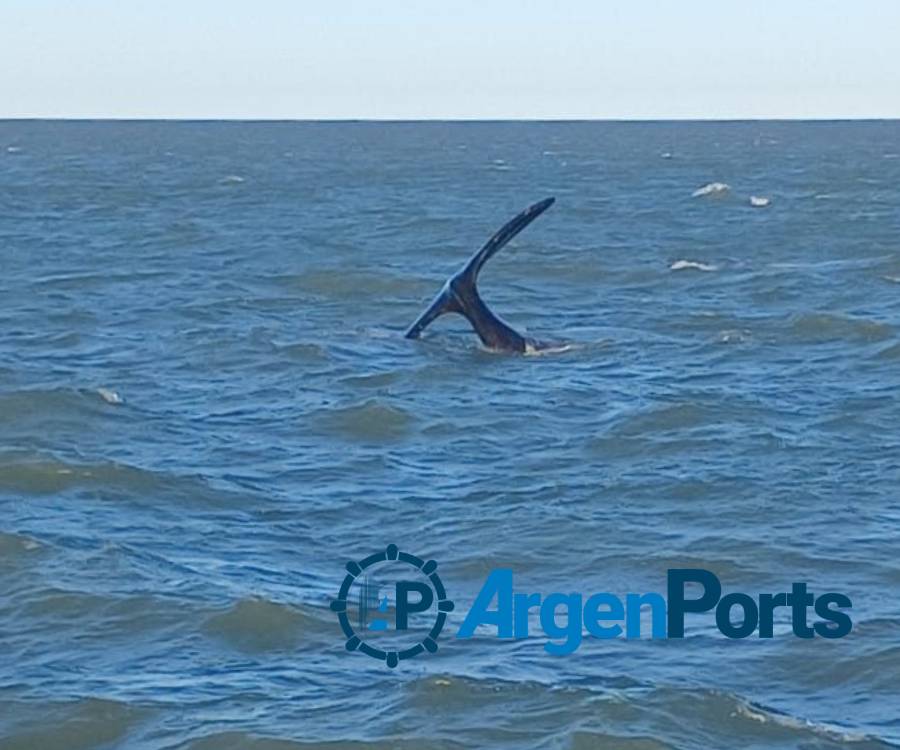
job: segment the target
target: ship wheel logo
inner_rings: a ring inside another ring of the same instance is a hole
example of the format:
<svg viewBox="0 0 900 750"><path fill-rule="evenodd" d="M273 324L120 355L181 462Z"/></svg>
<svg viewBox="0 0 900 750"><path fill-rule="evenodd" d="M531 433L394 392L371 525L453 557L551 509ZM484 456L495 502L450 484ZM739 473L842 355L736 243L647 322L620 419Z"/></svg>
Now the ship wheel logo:
<svg viewBox="0 0 900 750"><path fill-rule="evenodd" d="M447 597L445 588L437 571L437 563L399 550L396 545L390 544L383 550L360 560L347 563L346 574L337 597L329 605L337 615L346 640L345 646L348 651L357 651L384 662L393 669L401 660L410 659L424 652L433 653L438 649L437 640L454 605ZM386 582L390 578L394 586Z"/></svg>

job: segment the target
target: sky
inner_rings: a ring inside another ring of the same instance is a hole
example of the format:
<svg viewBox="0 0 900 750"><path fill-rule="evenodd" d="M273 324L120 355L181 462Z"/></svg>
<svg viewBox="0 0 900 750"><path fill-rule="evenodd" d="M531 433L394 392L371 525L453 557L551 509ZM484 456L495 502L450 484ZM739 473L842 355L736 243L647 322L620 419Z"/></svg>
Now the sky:
<svg viewBox="0 0 900 750"><path fill-rule="evenodd" d="M900 2L893 0L541 0L169 0L0 0L0 117L308 119L573 119L900 118Z"/></svg>

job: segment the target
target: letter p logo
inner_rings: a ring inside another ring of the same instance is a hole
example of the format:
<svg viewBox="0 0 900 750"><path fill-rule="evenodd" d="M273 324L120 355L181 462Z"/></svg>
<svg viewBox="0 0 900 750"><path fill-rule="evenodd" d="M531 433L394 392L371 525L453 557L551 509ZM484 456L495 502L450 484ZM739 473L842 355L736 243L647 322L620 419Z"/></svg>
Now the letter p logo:
<svg viewBox="0 0 900 750"><path fill-rule="evenodd" d="M427 611L432 605L434 598L432 590L426 583L417 581L397 581L396 586L396 607L395 624L398 631L408 629L408 614ZM409 596L412 591L419 596L416 601L409 602Z"/></svg>

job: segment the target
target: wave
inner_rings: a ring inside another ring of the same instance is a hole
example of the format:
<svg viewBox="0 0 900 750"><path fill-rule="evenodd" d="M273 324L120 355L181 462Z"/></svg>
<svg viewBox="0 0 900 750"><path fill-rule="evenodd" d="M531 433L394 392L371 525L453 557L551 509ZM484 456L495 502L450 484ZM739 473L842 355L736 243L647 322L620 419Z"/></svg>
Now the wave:
<svg viewBox="0 0 900 750"><path fill-rule="evenodd" d="M42 494L57 493L81 487L99 487L132 490L147 492L167 483L169 477L122 464L107 462L77 464L35 454L20 456L0 455L0 489L27 494Z"/></svg>
<svg viewBox="0 0 900 750"><path fill-rule="evenodd" d="M41 548L41 544L35 540L26 536L13 533L8 533L0 531L0 564L14 562L23 559Z"/></svg>
<svg viewBox="0 0 900 750"><path fill-rule="evenodd" d="M334 626L330 616L327 623L317 618L309 611L259 598L247 598L234 603L227 611L211 616L205 623L203 629L209 635L220 637L236 649L254 652L295 649L311 634L333 635Z"/></svg>
<svg viewBox="0 0 900 750"><path fill-rule="evenodd" d="M662 750L705 747L764 747L770 750L794 750L799 747L841 749L887 750L897 747L880 738L830 721L819 721L783 712L731 692L687 686L654 685L614 676L563 687L537 679L523 680L470 677L438 672L391 679L364 676L339 705L348 708L359 705L373 720L363 720L360 710L353 713L354 721L330 720L321 712L333 704L326 702L309 710L320 720L303 722L300 731L293 721L273 723L272 712L242 711L229 716L227 730L214 712L198 726L196 716L188 739L165 745L182 750L338 750L455 750L472 747L563 747L581 750ZM151 730L158 747L168 718L182 715L186 707L176 702L152 711L127 703L95 697L64 703L0 701L0 713L13 718L0 721L5 750L90 748L110 745L125 746L137 739L138 727L156 714L160 723Z"/></svg>
<svg viewBox="0 0 900 750"><path fill-rule="evenodd" d="M720 182L711 182L699 188L692 193L692 197L723 197L730 191L730 187L728 184Z"/></svg>
<svg viewBox="0 0 900 750"><path fill-rule="evenodd" d="M273 341L272 344L279 353L279 354L293 360L305 363L314 363L326 361L330 358L327 349L318 343L300 341L291 343L281 343Z"/></svg>
<svg viewBox="0 0 900 750"><path fill-rule="evenodd" d="M689 402L657 404L645 409L629 412L615 418L605 432L589 440L587 445L590 452L599 456L609 457L630 455L647 451L679 450L700 447L695 443L703 437L699 432L707 427L706 438L712 437L710 433L718 424L716 413L701 405Z"/></svg>
<svg viewBox="0 0 900 750"><path fill-rule="evenodd" d="M854 340L864 342L878 342L892 337L894 333L891 325L868 319L845 316L828 313L807 313L791 316L789 324L789 331L792 336L801 340L814 343L838 340Z"/></svg>
<svg viewBox="0 0 900 750"><path fill-rule="evenodd" d="M616 436L636 437L664 432L676 431L688 429L709 423L712 419L709 410L700 405L688 402L673 404L659 404L643 410L630 413L624 416L614 425L612 431Z"/></svg>
<svg viewBox="0 0 900 750"><path fill-rule="evenodd" d="M227 731L213 734L194 740L184 747L184 750L408 750L454 750L470 746L447 740L440 740L392 738L385 740L367 740L345 741L336 740L316 741L302 741L293 739L261 736L241 731Z"/></svg>
<svg viewBox="0 0 900 750"><path fill-rule="evenodd" d="M893 360L900 359L900 342L889 345L877 353L876 358L880 359Z"/></svg>
<svg viewBox="0 0 900 750"><path fill-rule="evenodd" d="M218 507L231 504L235 499L246 503L246 492L236 493L231 490L214 487L201 475L184 475L143 468L113 461L77 462L30 451L13 451L0 454L0 490L29 495L40 495L61 493L83 489L92 489L119 497L125 495L135 498L144 498L154 503L165 497L181 502L188 500L193 505Z"/></svg>
<svg viewBox="0 0 900 750"><path fill-rule="evenodd" d="M840 726L791 715L725 691L704 688L622 683L593 679L591 688L578 686L558 687L535 680L518 681L437 675L417 679L407 689L408 698L401 710L441 717L445 715L460 717L455 729L474 739L492 737L495 742L505 738L513 746L525 745L513 722L497 722L497 716L528 716L528 746L537 746L539 737L552 746L612 748L737 747L797 748L810 746L835 748L865 746L868 750L892 748L890 744L876 737Z"/></svg>
<svg viewBox="0 0 900 750"><path fill-rule="evenodd" d="M523 356L536 357L544 357L569 352L579 348L578 344L570 343L563 343L547 345L537 348L526 343L526 349Z"/></svg>
<svg viewBox="0 0 900 750"><path fill-rule="evenodd" d="M39 288L75 290L90 289L105 287L117 284L130 284L137 285L168 277L171 273L160 271L119 271L112 269L105 269L98 272L70 272L49 274L36 279L32 284ZM95 318L91 317L90 322L94 322Z"/></svg>
<svg viewBox="0 0 900 750"><path fill-rule="evenodd" d="M842 743L854 743L867 742L873 739L864 733L849 731L837 726L825 723L817 723L759 707L747 702L739 701L734 712L735 716L748 719L763 725L768 725L774 728L781 728L801 734L811 734L817 738Z"/></svg>
<svg viewBox="0 0 900 750"><path fill-rule="evenodd" d="M827 260L806 261L802 262L794 261L780 261L768 263L766 267L770 269L781 270L792 270L838 272L853 270L883 267L886 261L891 261L894 256L890 255L880 255L878 256L868 256Z"/></svg>
<svg viewBox="0 0 900 750"><path fill-rule="evenodd" d="M106 402L113 405L119 405L124 403L124 401L120 395L114 390L104 387L100 387L96 389L97 394Z"/></svg>
<svg viewBox="0 0 900 750"><path fill-rule="evenodd" d="M24 591L17 596L18 610L32 634L45 631L56 639L63 638L69 630L82 642L95 639L109 646L113 638L131 639L140 634L146 638L149 632L171 627L189 628L195 620L195 607L183 600L146 594L122 595L104 594L56 588Z"/></svg>
<svg viewBox="0 0 900 750"><path fill-rule="evenodd" d="M573 750L675 750L676 746L648 736L627 736L623 734L613 734L598 731L576 730L571 734L569 748Z"/></svg>
<svg viewBox="0 0 900 750"><path fill-rule="evenodd" d="M16 717L2 739L2 747L6 750L87 750L91 748L108 747L123 740L137 724L147 717L147 710L117 701L90 697L67 703L46 703L2 702L0 706L7 708L9 715ZM0 732L5 728L0 722Z"/></svg>
<svg viewBox="0 0 900 750"><path fill-rule="evenodd" d="M99 389L77 388L58 388L54 389L24 389L12 391L0 392L0 423L7 421L11 424L19 424L50 417L55 421L69 417L80 420L110 413L99 405L103 397Z"/></svg>
<svg viewBox="0 0 900 750"><path fill-rule="evenodd" d="M698 261L694 261L683 259L672 263L669 268L674 271L687 270L697 270L705 272L712 272L718 270L718 267L712 264L703 263Z"/></svg>
<svg viewBox="0 0 900 750"><path fill-rule="evenodd" d="M364 374L348 376L341 378L339 382L354 388L371 389L379 389L399 381L404 375L398 371L387 371L385 372L373 372Z"/></svg>
<svg viewBox="0 0 900 750"><path fill-rule="evenodd" d="M415 421L414 416L400 407L374 400L368 400L361 404L324 410L319 412L314 418L316 423L327 433L354 441L373 441L378 442L394 440L404 437L409 433Z"/></svg>
<svg viewBox="0 0 900 750"><path fill-rule="evenodd" d="M748 341L752 338L752 332L748 329L729 329L718 332L718 342L728 344L735 343L744 343Z"/></svg>

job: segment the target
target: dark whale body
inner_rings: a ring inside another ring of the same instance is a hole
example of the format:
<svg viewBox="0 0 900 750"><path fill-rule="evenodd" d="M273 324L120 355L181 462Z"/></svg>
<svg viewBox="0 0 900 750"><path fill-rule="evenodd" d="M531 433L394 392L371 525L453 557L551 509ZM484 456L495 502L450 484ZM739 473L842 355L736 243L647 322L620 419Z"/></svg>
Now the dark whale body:
<svg viewBox="0 0 900 750"><path fill-rule="evenodd" d="M523 336L517 332L493 313L478 294L477 285L478 275L485 263L514 237L554 203L555 198L551 197L532 205L512 219L493 235L488 241L466 264L462 269L448 280L430 306L412 325L405 334L407 338L414 339L436 318L446 313L456 313L465 316L485 346L497 350L523 353L547 348L551 346Z"/></svg>

